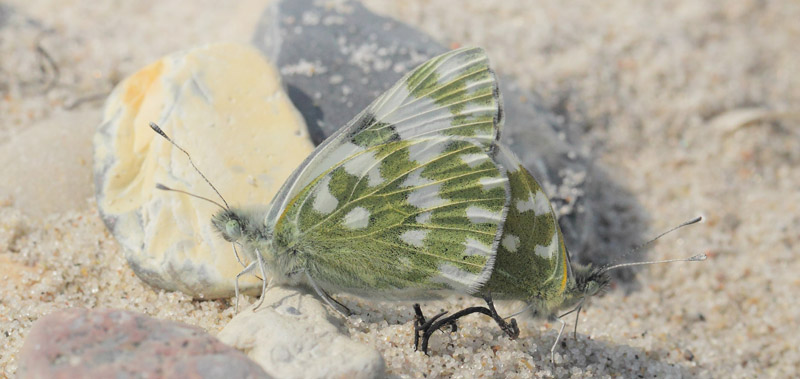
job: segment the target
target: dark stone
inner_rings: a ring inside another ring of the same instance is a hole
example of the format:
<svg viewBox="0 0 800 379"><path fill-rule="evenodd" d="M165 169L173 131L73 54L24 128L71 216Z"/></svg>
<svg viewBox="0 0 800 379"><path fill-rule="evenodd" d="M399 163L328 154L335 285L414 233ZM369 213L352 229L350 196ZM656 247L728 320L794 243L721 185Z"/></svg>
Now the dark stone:
<svg viewBox="0 0 800 379"><path fill-rule="evenodd" d="M374 14L357 1L341 1L335 5L311 0L280 0L274 2L263 15L254 38L254 44L278 66L291 99L304 117L314 142L318 144L350 120L407 72L426 60L448 50L431 37L398 21ZM632 196L611 181L584 151L580 142L580 131L589 126L565 110L569 97L552 109L545 107L540 97L519 87L512 79L500 74L500 88L505 104L506 118L502 139L545 186L561 216L559 220L572 255L582 261L601 263L613 262L631 246L636 245L645 226L639 205Z"/></svg>
<svg viewBox="0 0 800 379"><path fill-rule="evenodd" d="M9 6L2 3L0 3L0 29L1 29L7 24L8 20L10 17L12 10Z"/></svg>
<svg viewBox="0 0 800 379"><path fill-rule="evenodd" d="M79 308L73 308L56 312L41 318L33 326L19 354L20 366L18 372L19 378L118 377L233 378L268 378L261 367L239 351L223 343L199 328L178 322L155 319L139 313L114 309L90 310Z"/></svg>

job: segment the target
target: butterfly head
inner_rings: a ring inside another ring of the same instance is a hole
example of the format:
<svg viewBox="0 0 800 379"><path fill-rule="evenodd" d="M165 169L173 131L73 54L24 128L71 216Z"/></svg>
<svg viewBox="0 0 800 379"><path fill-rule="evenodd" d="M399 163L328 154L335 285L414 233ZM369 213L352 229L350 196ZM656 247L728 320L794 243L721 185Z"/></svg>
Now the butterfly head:
<svg viewBox="0 0 800 379"><path fill-rule="evenodd" d="M610 277L604 268L596 268L591 265L584 265L573 263L571 265L571 271L568 275L567 284L564 291L540 304L535 304L535 314L546 315L557 315L557 312L578 306L591 297L607 289L610 282Z"/></svg>
<svg viewBox="0 0 800 379"><path fill-rule="evenodd" d="M218 211L212 218L212 224L219 234L227 241L242 244L252 243L265 238L261 212L249 209L243 209L232 207Z"/></svg>
<svg viewBox="0 0 800 379"><path fill-rule="evenodd" d="M212 218L212 223L215 228L226 241L231 242L239 242L243 236L243 219L236 209L223 209L216 213Z"/></svg>
<svg viewBox="0 0 800 379"><path fill-rule="evenodd" d="M575 276L575 285L574 296L582 298L587 298L593 296L606 289L610 282L610 277L605 269L592 267L592 265L587 265L573 264L572 269Z"/></svg>

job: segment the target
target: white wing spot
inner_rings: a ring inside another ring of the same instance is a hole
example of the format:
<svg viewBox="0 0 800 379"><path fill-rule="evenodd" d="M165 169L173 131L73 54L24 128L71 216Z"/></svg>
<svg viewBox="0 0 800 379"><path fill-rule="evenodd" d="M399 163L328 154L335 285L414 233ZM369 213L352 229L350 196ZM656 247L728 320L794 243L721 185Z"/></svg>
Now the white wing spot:
<svg viewBox="0 0 800 379"><path fill-rule="evenodd" d="M432 280L445 283L455 289L471 289L481 284L480 281L480 275L468 272L448 263L442 263L438 266L439 274L434 278Z"/></svg>
<svg viewBox="0 0 800 379"><path fill-rule="evenodd" d="M369 152L360 154L346 162L343 166L345 171L350 174L359 177L361 177L366 174L368 178L368 184L371 188L381 183L385 180L381 177L379 169L377 169L379 165L374 152Z"/></svg>
<svg viewBox="0 0 800 379"><path fill-rule="evenodd" d="M465 249L464 254L472 256L472 255L489 256L492 254L492 247L484 244L481 242L472 238L467 238L465 242L464 241Z"/></svg>
<svg viewBox="0 0 800 379"><path fill-rule="evenodd" d="M365 228L369 225L370 213L366 208L362 207L355 207L349 212L344 217L343 226L350 229L361 229Z"/></svg>
<svg viewBox="0 0 800 379"><path fill-rule="evenodd" d="M380 165L376 165L370 169L367 174L368 178L368 184L370 187L374 187L384 182L384 178L381 176L380 169Z"/></svg>
<svg viewBox="0 0 800 379"><path fill-rule="evenodd" d="M471 168L475 168L490 158L486 154L474 153L464 154L460 155L461 160Z"/></svg>
<svg viewBox="0 0 800 379"><path fill-rule="evenodd" d="M483 187L483 191L487 191L495 188L504 186L508 179L501 177L480 177L479 182Z"/></svg>
<svg viewBox="0 0 800 379"><path fill-rule="evenodd" d="M547 214L552 211L549 200L543 191L539 190L536 194L535 199L534 197L535 202L535 206L534 210L537 215Z"/></svg>
<svg viewBox="0 0 800 379"><path fill-rule="evenodd" d="M501 243L504 248L510 252L516 252L520 244L520 239L518 236L511 234L506 234L502 239Z"/></svg>
<svg viewBox="0 0 800 379"><path fill-rule="evenodd" d="M433 181L422 177L421 174L425 167L416 169L409 174L408 174L406 178L401 184L402 187L410 187L419 186L431 183Z"/></svg>
<svg viewBox="0 0 800 379"><path fill-rule="evenodd" d="M552 239L549 245L545 246L537 245L534 249L535 254L541 257L545 258L550 259L554 257L558 251L558 233L554 232Z"/></svg>
<svg viewBox="0 0 800 379"><path fill-rule="evenodd" d="M466 209L466 214L470 221L475 224L488 223L499 224L503 221L501 212L496 212L476 206L472 205Z"/></svg>
<svg viewBox="0 0 800 379"><path fill-rule="evenodd" d="M317 186L316 194L313 205L313 209L325 215L329 214L337 208L338 204L338 200L330 193L329 187L331 176L325 176Z"/></svg>
<svg viewBox="0 0 800 379"><path fill-rule="evenodd" d="M532 210L535 208L535 201L532 193L529 193L529 198L524 200L518 200L516 204L517 211L521 213Z"/></svg>
<svg viewBox="0 0 800 379"><path fill-rule="evenodd" d="M428 211L418 214L416 218L416 222L420 224L425 224L429 222L430 222L432 216L432 212Z"/></svg>
<svg viewBox="0 0 800 379"><path fill-rule="evenodd" d="M409 159L415 161L419 164L423 164L431 161L441 155L449 144L448 142L436 139L414 144L408 146L409 154Z"/></svg>
<svg viewBox="0 0 800 379"><path fill-rule="evenodd" d="M440 192L441 184L432 184L417 189L408 194L407 203L419 209L426 209L441 206L449 203L449 200L444 199L439 196Z"/></svg>
<svg viewBox="0 0 800 379"><path fill-rule="evenodd" d="M537 194L529 193L528 199L524 200L518 200L516 206L518 211L521 213L532 210L534 210L535 214L538 215L546 214L550 212L550 204L548 199L545 195L543 191L540 190L535 193Z"/></svg>
<svg viewBox="0 0 800 379"><path fill-rule="evenodd" d="M365 149L359 146L349 142L342 142L339 146L334 149L331 147L330 152L321 156L315 157L317 161L312 163L308 168L308 172L302 175L303 182L297 183L304 187L324 172L337 165L348 157L351 156L360 151L364 151Z"/></svg>
<svg viewBox="0 0 800 379"><path fill-rule="evenodd" d="M424 244L424 238L428 235L429 230L409 230L400 235L400 239L404 242L410 245L417 247L422 247Z"/></svg>

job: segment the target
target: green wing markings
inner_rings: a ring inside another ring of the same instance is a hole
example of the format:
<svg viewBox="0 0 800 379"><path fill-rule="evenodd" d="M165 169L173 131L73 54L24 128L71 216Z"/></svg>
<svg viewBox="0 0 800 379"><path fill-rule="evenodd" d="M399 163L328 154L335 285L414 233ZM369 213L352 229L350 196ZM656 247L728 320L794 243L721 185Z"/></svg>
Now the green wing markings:
<svg viewBox="0 0 800 379"><path fill-rule="evenodd" d="M437 72L444 62L452 58L454 54L458 54L456 50L435 57L427 61L408 74L404 79L399 81L398 85L405 85L409 94L416 98L422 97L436 87L440 74Z"/></svg>
<svg viewBox="0 0 800 379"><path fill-rule="evenodd" d="M572 280L567 253L556 217L540 185L512 153L499 144L497 153L499 163L507 169L511 195L508 212L496 258L494 271L483 289L498 295L499 298L536 299L551 302L561 298L568 280Z"/></svg>
<svg viewBox="0 0 800 379"><path fill-rule="evenodd" d="M348 157L355 157L369 149L402 141L445 137L469 141L488 151L497 137L503 120L503 114L495 76L491 70L485 52L478 48L466 48L448 52L432 59L413 70L381 96L345 126L321 144L292 175L276 195L267 217L267 225L270 229L286 215L286 210L292 202L300 200L298 195L329 169ZM331 206L332 202L318 202L318 204Z"/></svg>
<svg viewBox="0 0 800 379"><path fill-rule="evenodd" d="M370 147L375 146L393 141L399 140L400 138L394 125L376 120L374 114L364 112L358 122L360 124L357 128L360 132L351 137L351 142L358 146L365 147Z"/></svg>
<svg viewBox="0 0 800 379"><path fill-rule="evenodd" d="M429 60L408 74L383 95L377 99L348 125L351 143L366 148L398 140L451 135L473 138L487 150L496 138L502 123L502 113L495 75L490 68L488 59L484 51L478 48L466 48L449 52Z"/></svg>
<svg viewBox="0 0 800 379"><path fill-rule="evenodd" d="M474 292L489 278L508 202L506 177L481 146L471 142L449 138L436 138L393 142L374 147L347 158L316 179L292 201L276 226L276 246L297 251L314 279L332 286L365 293L374 290L424 291L442 289L454 289Z"/></svg>

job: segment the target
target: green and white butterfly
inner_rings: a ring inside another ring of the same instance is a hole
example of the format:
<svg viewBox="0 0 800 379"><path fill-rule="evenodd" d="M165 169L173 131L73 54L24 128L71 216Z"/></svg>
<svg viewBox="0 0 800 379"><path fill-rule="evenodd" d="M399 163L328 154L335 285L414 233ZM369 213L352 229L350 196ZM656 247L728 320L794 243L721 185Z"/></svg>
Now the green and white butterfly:
<svg viewBox="0 0 800 379"><path fill-rule="evenodd" d="M231 207L213 216L213 223L225 239L241 245L250 264L244 272L258 268L272 284L308 284L326 300L325 292L344 292L371 297L411 299L430 297L443 290L521 300L533 303L532 310L547 315L597 291L607 283L607 277L586 269L573 269L555 215L542 188L508 149L497 143L504 116L496 78L482 49L466 48L439 55L413 70L350 122L318 147L282 186L265 215Z"/></svg>
<svg viewBox="0 0 800 379"><path fill-rule="evenodd" d="M464 48L439 55L414 69L336 133L323 142L292 174L266 209L226 207L212 217L212 222L223 238L242 249L247 267L237 276L236 297L238 302L238 278L257 269L263 279L262 292L268 284L309 285L334 309L327 293L344 292L371 298L415 299L437 297L444 290L485 297L489 308L477 307L472 310L491 315L512 338L519 332L513 319L510 326L493 310L492 297L525 301L534 315L553 318L560 309L578 309L584 300L604 288L610 281L605 271L571 263L555 214L542 188L509 149L498 142L504 116L497 81L482 48ZM418 309L419 329L424 331L423 351L432 332L455 318L425 321Z"/></svg>
<svg viewBox="0 0 800 379"><path fill-rule="evenodd" d="M482 49L461 49L433 58L407 75L345 126L322 143L287 180L263 214L236 208L226 209L213 216L213 223L225 239L241 245L250 263L246 272L259 268L273 284L305 284L332 292L343 291L359 295L401 298L429 297L442 289L474 294L490 279L510 197L508 179L503 168L493 160L493 151L503 117L495 78Z"/></svg>

